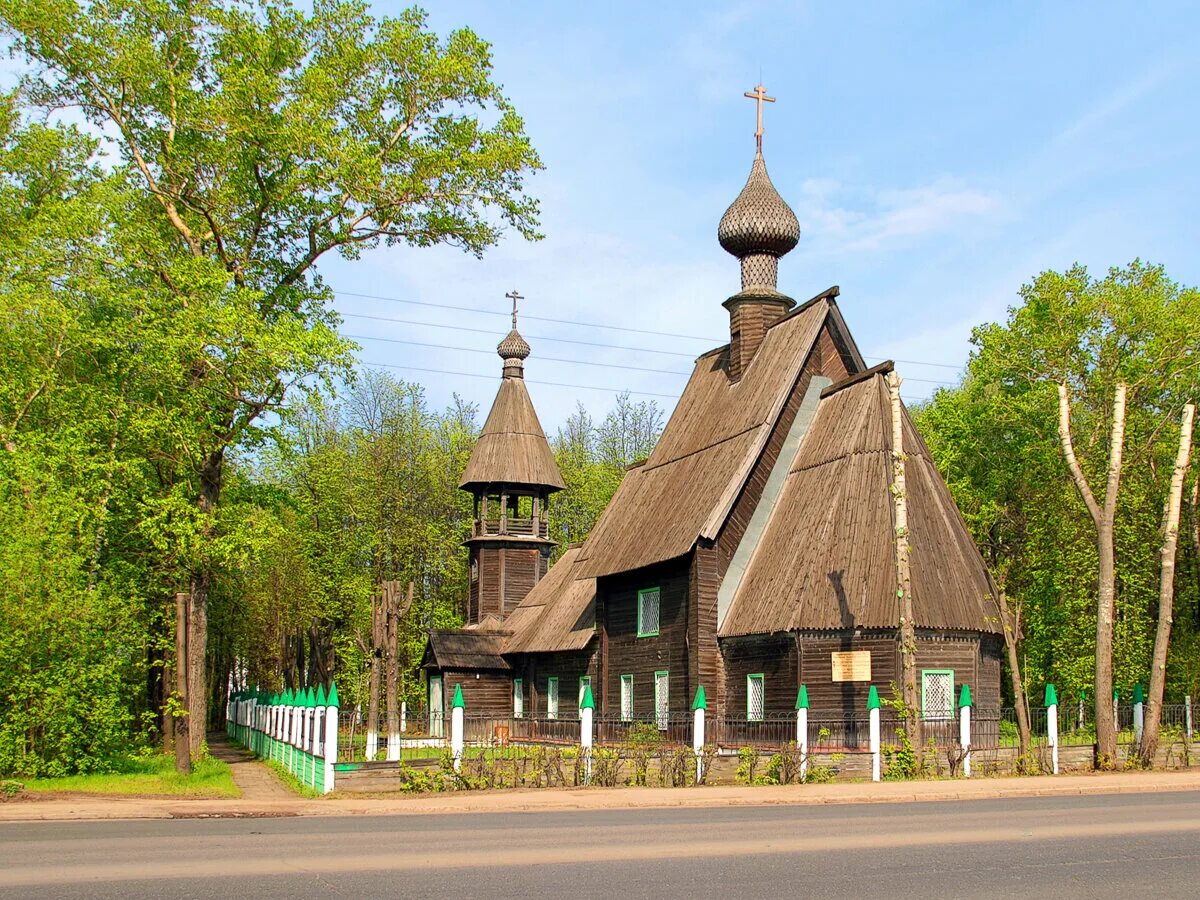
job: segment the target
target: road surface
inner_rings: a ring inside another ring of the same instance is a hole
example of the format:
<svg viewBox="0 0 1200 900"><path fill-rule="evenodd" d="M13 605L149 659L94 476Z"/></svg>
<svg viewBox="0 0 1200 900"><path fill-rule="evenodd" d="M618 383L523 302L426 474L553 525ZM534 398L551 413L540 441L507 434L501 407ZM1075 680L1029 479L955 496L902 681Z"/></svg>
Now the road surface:
<svg viewBox="0 0 1200 900"><path fill-rule="evenodd" d="M26 823L0 824L0 895L27 897L252 897L259 900L313 896L502 898L509 897L722 897L757 896L900 897L1196 897L1200 891L1200 792L927 803L494 814Z"/></svg>

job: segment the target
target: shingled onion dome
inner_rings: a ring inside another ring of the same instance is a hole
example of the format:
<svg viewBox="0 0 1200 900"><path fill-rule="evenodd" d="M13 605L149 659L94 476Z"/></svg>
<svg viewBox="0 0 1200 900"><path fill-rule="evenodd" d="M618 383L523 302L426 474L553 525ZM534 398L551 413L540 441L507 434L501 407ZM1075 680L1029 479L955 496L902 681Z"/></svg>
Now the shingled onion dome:
<svg viewBox="0 0 1200 900"><path fill-rule="evenodd" d="M497 347L497 351L504 362L503 377L523 377L523 361L530 356L531 350L530 346L520 334L514 325L512 329Z"/></svg>
<svg viewBox="0 0 1200 900"><path fill-rule="evenodd" d="M778 258L789 252L798 244L800 229L796 215L779 194L770 180L761 151L756 155L747 181L740 194L724 213L718 228L718 238L722 248L740 260L742 288L740 296L754 296L784 298L777 290Z"/></svg>

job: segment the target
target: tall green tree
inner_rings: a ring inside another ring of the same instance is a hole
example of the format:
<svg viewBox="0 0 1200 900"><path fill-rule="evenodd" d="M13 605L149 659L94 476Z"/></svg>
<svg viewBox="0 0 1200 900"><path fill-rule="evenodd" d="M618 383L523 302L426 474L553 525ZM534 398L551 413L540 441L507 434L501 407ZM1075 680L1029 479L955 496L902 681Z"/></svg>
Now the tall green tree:
<svg viewBox="0 0 1200 900"><path fill-rule="evenodd" d="M207 721L206 620L214 566L214 531L229 449L259 440L265 416L279 410L290 388L334 378L347 371L349 345L338 337L328 291L314 268L330 252L352 258L381 242L428 246L447 242L479 255L509 226L530 239L536 237L536 203L524 194L524 178L540 165L517 114L492 79L488 45L465 28L439 40L417 9L377 20L362 2L318 2L305 11L283 0L109 3L48 0L0 0L0 22L14 47L33 67L22 94L42 110L78 109L90 124L100 149L132 189L129 215L140 223L121 237L138 245L126 258L150 277L161 295L160 312L170 326L153 349L161 363L157 391L146 394L158 408L153 461L168 489L157 510L157 546L188 573L190 608L189 708L194 723ZM192 726L193 741L200 741L204 728Z"/></svg>
<svg viewBox="0 0 1200 900"><path fill-rule="evenodd" d="M1045 272L1021 289L1021 303L1010 310L1007 321L975 329L974 350L961 388L941 391L918 414L919 424L978 542L1021 613L1027 675L1037 685L1051 679L1075 696L1085 689L1097 704L1108 704L1112 694L1096 684L1096 632L1100 571L1095 528L1064 459L1059 432L1059 385L1065 385L1070 397L1069 422L1080 470L1091 485L1106 482L1113 430L1113 402L1120 384L1126 384L1124 451L1119 499L1113 517L1114 578L1113 669L1116 686L1127 692L1148 674L1159 590L1158 554L1163 504L1176 451L1178 415L1187 401L1200 393L1200 362L1195 355L1195 334L1200 332L1200 291L1173 283L1159 267L1136 262L1098 278L1079 265L1063 273ZM1181 695L1200 673L1193 642L1194 615L1188 629L1178 629L1169 663L1168 689ZM1194 568L1180 565L1181 591L1194 611L1200 599Z"/></svg>

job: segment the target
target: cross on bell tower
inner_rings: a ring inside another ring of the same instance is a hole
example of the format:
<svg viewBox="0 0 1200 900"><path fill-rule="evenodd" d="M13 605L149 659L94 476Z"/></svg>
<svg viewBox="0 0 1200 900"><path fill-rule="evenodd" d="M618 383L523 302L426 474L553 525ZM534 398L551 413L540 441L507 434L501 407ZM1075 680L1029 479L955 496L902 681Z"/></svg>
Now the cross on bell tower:
<svg viewBox="0 0 1200 900"><path fill-rule="evenodd" d="M744 97L751 99L756 100L757 110L757 127L755 132L757 149L760 153L762 149L762 137L764 132L763 121L763 102L776 102L775 98L767 96L765 87L761 83L751 92L745 92Z"/></svg>
<svg viewBox="0 0 1200 900"><path fill-rule="evenodd" d="M526 299L514 289L514 290L505 294L505 297L512 301L512 328L517 329L517 323L518 301Z"/></svg>

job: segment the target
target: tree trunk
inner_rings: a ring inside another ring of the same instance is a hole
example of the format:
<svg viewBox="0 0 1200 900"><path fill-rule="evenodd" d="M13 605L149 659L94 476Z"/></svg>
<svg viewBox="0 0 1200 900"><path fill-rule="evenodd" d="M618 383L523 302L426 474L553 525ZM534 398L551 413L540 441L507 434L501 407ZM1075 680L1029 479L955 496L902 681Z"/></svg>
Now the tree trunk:
<svg viewBox="0 0 1200 900"><path fill-rule="evenodd" d="M1191 403L1185 405L1182 417L1180 441L1165 508L1164 542L1161 550L1160 595L1157 628L1153 653L1148 707L1143 728L1142 742L1139 751L1142 765L1149 769L1153 764L1159 740L1166 671L1167 654L1171 635L1174 592L1175 565L1183 487L1189 464L1195 408Z"/></svg>
<svg viewBox="0 0 1200 900"><path fill-rule="evenodd" d="M174 746L177 772L184 775L190 775L192 771L192 756L189 737L189 726L190 710L188 704L189 695L188 686L189 667L184 664L176 664L175 708L189 713L175 719L175 735ZM188 628L189 595L181 592L176 595L176 646L175 657L177 661L189 661L188 648L189 626Z"/></svg>
<svg viewBox="0 0 1200 900"><path fill-rule="evenodd" d="M174 653L168 650L164 652L164 661L161 671L161 682L159 694L159 706L162 724L162 749L165 754L173 755L175 751L175 718L170 713L170 706L169 699L174 688Z"/></svg>
<svg viewBox="0 0 1200 900"><path fill-rule="evenodd" d="M189 692L188 697L188 708L190 720L189 737L193 756L199 756L205 738L208 716L208 696L206 670L207 636L207 609L211 578L207 561L201 561L191 579L188 615L188 653L187 660ZM208 455L200 469L200 493L198 505L203 518L203 536L206 540L211 535L211 522L220 496L223 461L223 449Z"/></svg>
<svg viewBox="0 0 1200 900"><path fill-rule="evenodd" d="M1070 423L1070 399L1067 385L1062 383L1058 385L1059 403L1059 432L1063 453L1075 485L1093 520L1099 560L1099 572L1094 689L1096 732L1095 762L1098 769L1115 768L1117 756L1117 731L1112 701L1113 679L1113 636L1115 605L1115 565L1114 524L1121 469L1125 422L1126 384L1118 383L1115 390L1109 461L1104 507L1100 507L1086 480L1074 451Z"/></svg>
<svg viewBox="0 0 1200 900"><path fill-rule="evenodd" d="M372 607L372 622L367 721L366 725L368 738L373 734L378 742L379 708L383 656L385 643L383 606L382 595L373 598Z"/></svg>
<svg viewBox="0 0 1200 900"><path fill-rule="evenodd" d="M917 651L914 614L911 590L911 578L907 516L906 482L902 408L900 398L901 378L892 370L888 380L891 405L893 476L892 492L894 501L896 574L899 605L899 629L902 670L902 699L907 711L906 727L913 745L919 770L923 764L922 713L917 681Z"/></svg>
<svg viewBox="0 0 1200 900"><path fill-rule="evenodd" d="M392 581L383 583L383 593L386 616L385 638L386 706L388 744L389 752L399 736L398 674L398 629L399 607L399 588L397 582Z"/></svg>
<svg viewBox="0 0 1200 900"><path fill-rule="evenodd" d="M1031 747L1031 731L1028 706L1019 660L1018 646L1020 622L1018 616L1014 615L1006 595L1002 590L996 599L1002 625L1008 660L1019 734L1019 770L1024 771Z"/></svg>

